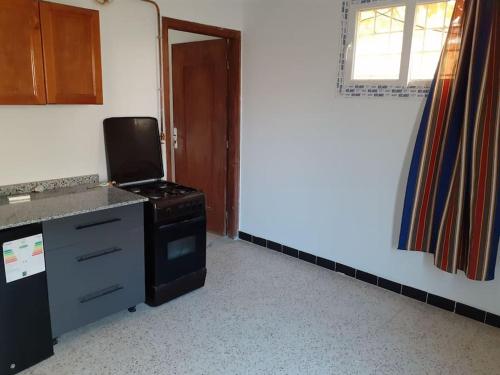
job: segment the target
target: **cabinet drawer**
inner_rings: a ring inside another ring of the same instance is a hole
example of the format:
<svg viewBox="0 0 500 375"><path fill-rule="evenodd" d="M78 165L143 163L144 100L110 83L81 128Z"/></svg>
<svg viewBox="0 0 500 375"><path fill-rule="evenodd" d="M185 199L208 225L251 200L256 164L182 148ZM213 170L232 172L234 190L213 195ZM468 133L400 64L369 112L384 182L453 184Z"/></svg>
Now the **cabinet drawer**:
<svg viewBox="0 0 500 375"><path fill-rule="evenodd" d="M99 238L84 244L79 244L54 250L46 253L46 263L53 336L57 337L63 333L94 321L113 313L135 305L144 301L144 238L143 229L139 228L125 234L120 238L116 239L113 246L103 246Z"/></svg>
<svg viewBox="0 0 500 375"><path fill-rule="evenodd" d="M117 208L109 209L48 221L43 224L44 242L44 246L47 252L63 247L86 242L97 238L106 243L112 243L114 239L124 235L135 228L143 226L143 204L136 204Z"/></svg>
<svg viewBox="0 0 500 375"><path fill-rule="evenodd" d="M127 309L144 301L144 283L140 283L133 278L127 278L118 280L114 283L104 284L98 289L89 290L88 293L81 295L66 294L63 298L58 298L56 305L51 305L52 337L58 337L65 333L99 320L107 316Z"/></svg>
<svg viewBox="0 0 500 375"><path fill-rule="evenodd" d="M104 243L99 239L66 247L59 248L46 253L46 266L49 277L49 290L53 292L58 291L57 296L61 296L65 293L82 296L90 290L99 289L102 285L112 283L127 277L127 275L135 271L136 264L143 262L144 254L142 250L143 230L138 229L127 233L126 237L114 239L114 242Z"/></svg>

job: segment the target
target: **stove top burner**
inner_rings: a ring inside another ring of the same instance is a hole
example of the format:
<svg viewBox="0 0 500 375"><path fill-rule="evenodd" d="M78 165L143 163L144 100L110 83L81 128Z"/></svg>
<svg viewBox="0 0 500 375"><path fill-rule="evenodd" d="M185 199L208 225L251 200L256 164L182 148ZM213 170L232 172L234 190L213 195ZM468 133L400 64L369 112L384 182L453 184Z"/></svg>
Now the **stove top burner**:
<svg viewBox="0 0 500 375"><path fill-rule="evenodd" d="M142 195L153 200L171 199L173 198L186 196L191 194L196 193L196 190L179 185L169 182L156 182L142 185L127 187L127 191L128 190L136 194Z"/></svg>

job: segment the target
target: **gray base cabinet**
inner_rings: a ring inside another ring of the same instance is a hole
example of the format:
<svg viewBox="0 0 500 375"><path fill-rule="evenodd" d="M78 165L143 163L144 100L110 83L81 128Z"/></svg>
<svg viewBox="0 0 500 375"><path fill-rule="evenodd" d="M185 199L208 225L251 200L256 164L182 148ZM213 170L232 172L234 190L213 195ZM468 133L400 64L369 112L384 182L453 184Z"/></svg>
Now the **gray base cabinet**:
<svg viewBox="0 0 500 375"><path fill-rule="evenodd" d="M110 209L49 221L43 224L44 245L46 253L46 265L53 338L58 337L64 333L95 321L109 315L144 302L145 296L143 203Z"/></svg>

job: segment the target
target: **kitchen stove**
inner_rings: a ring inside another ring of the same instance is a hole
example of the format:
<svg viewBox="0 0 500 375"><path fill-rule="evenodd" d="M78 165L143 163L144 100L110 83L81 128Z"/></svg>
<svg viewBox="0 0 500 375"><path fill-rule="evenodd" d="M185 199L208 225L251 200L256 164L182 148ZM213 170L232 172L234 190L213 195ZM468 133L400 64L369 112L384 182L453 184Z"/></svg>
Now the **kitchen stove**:
<svg viewBox="0 0 500 375"><path fill-rule="evenodd" d="M157 306L192 290L204 286L206 275L206 222L205 197L203 193L194 189L163 180L163 166L161 156L161 148L157 120L152 118L112 118L104 120L104 131L109 175L116 186L148 198L144 208L145 227L146 301L150 306Z"/></svg>

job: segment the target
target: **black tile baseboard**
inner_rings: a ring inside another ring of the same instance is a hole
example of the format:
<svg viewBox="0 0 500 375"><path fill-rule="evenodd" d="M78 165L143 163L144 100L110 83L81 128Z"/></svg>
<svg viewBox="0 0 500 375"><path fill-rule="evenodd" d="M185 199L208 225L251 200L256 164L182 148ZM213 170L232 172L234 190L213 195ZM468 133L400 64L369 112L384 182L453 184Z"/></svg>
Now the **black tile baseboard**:
<svg viewBox="0 0 500 375"><path fill-rule="evenodd" d="M500 316L494 314L488 313L486 315L485 323L492 326L499 328L500 328Z"/></svg>
<svg viewBox="0 0 500 375"><path fill-rule="evenodd" d="M252 242L257 245L264 247L267 247L267 240L263 238L254 236L252 236Z"/></svg>
<svg viewBox="0 0 500 375"><path fill-rule="evenodd" d="M306 252L299 251L299 259L300 259L313 264L316 264L316 256Z"/></svg>
<svg viewBox="0 0 500 375"><path fill-rule="evenodd" d="M404 285L402 287L402 295L406 296L413 299L426 303L427 301L427 297L428 293L424 291Z"/></svg>
<svg viewBox="0 0 500 375"><path fill-rule="evenodd" d="M330 270L335 271L336 267L336 263L330 260L324 258L318 257L317 258L317 265Z"/></svg>
<svg viewBox="0 0 500 375"><path fill-rule="evenodd" d="M384 278L379 277L378 280L378 286L390 291L400 294L401 294L402 285L400 284Z"/></svg>
<svg viewBox="0 0 500 375"><path fill-rule="evenodd" d="M479 309L462 304L457 302L456 304L455 313L481 322L485 322L486 316L486 312Z"/></svg>
<svg viewBox="0 0 500 375"><path fill-rule="evenodd" d="M373 285L377 285L378 283L378 277L374 275L363 271L357 270L355 274L356 278L357 279Z"/></svg>
<svg viewBox="0 0 500 375"><path fill-rule="evenodd" d="M357 279L380 287L419 301L484 323L495 327L500 328L500 316L442 297L408 286L400 284L395 282L337 262L316 256L312 254L283 245L279 243L243 232L239 232L239 238L241 239L272 250L282 252L287 255L312 263L329 270L338 272Z"/></svg>
<svg viewBox="0 0 500 375"><path fill-rule="evenodd" d="M443 297L438 296L430 293L428 293L427 303L436 307L449 311L454 312L456 302Z"/></svg>
<svg viewBox="0 0 500 375"><path fill-rule="evenodd" d="M240 239L248 242L252 242L252 236L250 234L243 232L239 232L239 237Z"/></svg>
<svg viewBox="0 0 500 375"><path fill-rule="evenodd" d="M283 253L289 256L291 256L297 258L299 257L299 251L290 247L286 246L283 246Z"/></svg>
<svg viewBox="0 0 500 375"><path fill-rule="evenodd" d="M340 263L336 263L336 272L342 273L346 275L351 277L355 277L356 273L356 270L353 268Z"/></svg>
<svg viewBox="0 0 500 375"><path fill-rule="evenodd" d="M277 251L282 252L282 245L278 243L271 241L267 240L267 248Z"/></svg>

